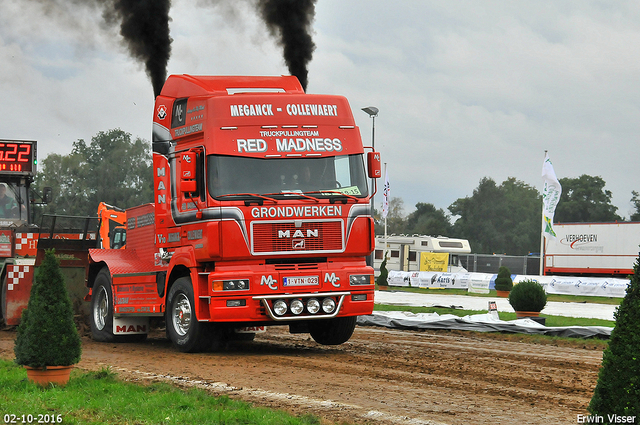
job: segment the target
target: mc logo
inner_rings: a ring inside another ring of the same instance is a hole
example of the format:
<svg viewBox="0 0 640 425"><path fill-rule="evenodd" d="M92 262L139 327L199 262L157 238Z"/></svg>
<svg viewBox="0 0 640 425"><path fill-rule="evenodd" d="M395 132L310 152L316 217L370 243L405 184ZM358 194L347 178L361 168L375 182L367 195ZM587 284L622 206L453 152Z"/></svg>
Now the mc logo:
<svg viewBox="0 0 640 425"><path fill-rule="evenodd" d="M325 274L324 283L329 282L335 287L340 287L340 284L337 282L341 279L334 274L336 273L330 273L332 274L326 273Z"/></svg>
<svg viewBox="0 0 640 425"><path fill-rule="evenodd" d="M277 280L272 277L271 275L267 276L262 275L261 281L260 285L266 285L272 290L277 290L278 286L277 285Z"/></svg>

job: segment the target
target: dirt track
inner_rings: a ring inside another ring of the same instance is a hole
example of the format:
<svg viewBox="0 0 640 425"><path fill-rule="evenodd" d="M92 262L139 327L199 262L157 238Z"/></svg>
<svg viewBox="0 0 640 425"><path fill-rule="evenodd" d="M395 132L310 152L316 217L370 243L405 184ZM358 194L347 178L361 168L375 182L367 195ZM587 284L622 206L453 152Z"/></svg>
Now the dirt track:
<svg viewBox="0 0 640 425"><path fill-rule="evenodd" d="M359 327L348 343L335 347L320 346L306 335L290 335L286 328L271 328L251 343L234 344L222 353L187 354L176 352L161 334L142 343L130 344L100 344L83 337L83 355L80 368L95 370L110 364L121 376L131 380L169 380L182 385L199 385L217 394L226 394L262 405L286 409L296 414L313 413L332 421L385 424L574 424L578 414L584 414L596 382L602 355L601 350L538 345L500 340L484 334L457 332L418 332ZM12 359L14 332L0 332L0 357Z"/></svg>

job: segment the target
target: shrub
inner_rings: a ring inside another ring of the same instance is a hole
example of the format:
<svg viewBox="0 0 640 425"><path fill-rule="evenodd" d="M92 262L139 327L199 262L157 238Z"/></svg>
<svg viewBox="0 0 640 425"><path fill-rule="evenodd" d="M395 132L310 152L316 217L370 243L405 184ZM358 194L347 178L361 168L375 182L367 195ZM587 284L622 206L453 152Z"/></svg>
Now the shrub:
<svg viewBox="0 0 640 425"><path fill-rule="evenodd" d="M510 271L506 266L500 266L498 274L495 280L495 289L498 291L509 291L513 288L513 284Z"/></svg>
<svg viewBox="0 0 640 425"><path fill-rule="evenodd" d="M33 283L27 308L23 311L15 342L14 351L16 358L16 363L36 368L43 368L47 366L68 366L76 363L80 360L81 350L81 341L74 323L72 306L66 288L64 278L59 267L59 262L53 250L46 250L44 261L38 269Z"/></svg>
<svg viewBox="0 0 640 425"><path fill-rule="evenodd" d="M386 267L387 260L387 256L385 251L385 256L383 261L380 266L380 274L376 280L376 282L379 287L382 286L387 286L388 284L387 280L388 276L388 271Z"/></svg>
<svg viewBox="0 0 640 425"><path fill-rule="evenodd" d="M525 280L513 286L513 287L509 295L509 302L515 311L525 311L540 312L546 306L547 298L544 288L537 282L532 280Z"/></svg>
<svg viewBox="0 0 640 425"><path fill-rule="evenodd" d="M604 351L602 365L592 399L588 407L589 413L606 417L612 415L639 417L640 413L640 258L634 263L634 272L624 298L614 315L616 321L615 326L611 334L608 346Z"/></svg>

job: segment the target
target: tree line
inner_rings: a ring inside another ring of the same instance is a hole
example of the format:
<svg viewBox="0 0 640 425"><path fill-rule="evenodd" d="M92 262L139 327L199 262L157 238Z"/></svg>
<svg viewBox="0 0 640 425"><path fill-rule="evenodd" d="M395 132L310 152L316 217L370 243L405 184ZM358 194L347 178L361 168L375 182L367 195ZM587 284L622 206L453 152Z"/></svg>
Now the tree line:
<svg viewBox="0 0 640 425"><path fill-rule="evenodd" d="M391 197L387 222L387 234L415 234L435 236L439 235L467 239L474 253L490 254L495 253L514 255L526 255L533 252L538 252L540 248L542 196L537 189L512 177L499 184L489 177L483 177L471 196L457 199L445 210L436 208L432 203L416 203L416 210L405 216L403 199ZM605 189L605 181L599 176L582 175L577 178L561 178L562 194L555 211L554 222L559 223L582 222L603 222L624 221L624 218L617 214L617 208L611 203L612 193ZM629 219L633 221L640 221L640 194L633 190L631 202L635 209ZM376 214L376 235L384 234L384 221Z"/></svg>
<svg viewBox="0 0 640 425"><path fill-rule="evenodd" d="M43 213L79 216L95 216L100 201L122 208L128 208L153 201L153 181L150 143L144 139L136 138L118 128L104 132L100 132L87 143L82 138L73 143L71 153L67 155L52 153L40 162L40 171L34 183L35 193L41 193L46 186L53 188L53 201L36 211L36 224ZM512 177L499 184L485 176L470 196L458 199L445 210L436 208L432 203L417 202L415 211L405 216L403 200L392 196L387 220L388 234L405 234L440 235L468 239L474 253L504 253L514 255L525 255L539 250L541 222L541 195L537 189ZM562 194L555 213L555 222L604 222L625 220L616 213L617 208L611 204L612 193L605 189L605 181L600 177L584 175L577 178L561 178ZM640 221L640 193L633 191L631 201L636 210L629 218L633 221ZM376 211L376 234L384 234L384 222Z"/></svg>

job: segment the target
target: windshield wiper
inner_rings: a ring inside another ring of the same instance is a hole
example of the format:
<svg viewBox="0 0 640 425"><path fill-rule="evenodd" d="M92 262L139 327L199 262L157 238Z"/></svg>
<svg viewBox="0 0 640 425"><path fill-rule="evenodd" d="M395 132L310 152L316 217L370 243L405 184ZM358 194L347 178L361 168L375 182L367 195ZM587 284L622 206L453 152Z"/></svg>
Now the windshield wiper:
<svg viewBox="0 0 640 425"><path fill-rule="evenodd" d="M313 192L309 192L295 191L281 191L283 192L275 193L268 193L264 195L278 195L287 197L288 196L298 196L306 199L310 199L315 201L316 202L321 202L315 197L309 196L304 193L311 193Z"/></svg>
<svg viewBox="0 0 640 425"><path fill-rule="evenodd" d="M253 199L257 199L258 205L262 205L264 200L273 201L271 202L277 203L277 200L273 198L253 193L238 193L236 194L226 194L214 196L215 199L219 198L232 197L239 197L238 201L239 200L244 200L247 207L251 203L251 199L243 199L241 198L249 197Z"/></svg>
<svg viewBox="0 0 640 425"><path fill-rule="evenodd" d="M347 202L347 199L351 199L357 203L359 199L355 196L344 193L337 190L323 190L321 191L315 191L303 192L306 194L323 194L327 195L328 194L332 196L330 199L330 203L334 203L338 201L343 201Z"/></svg>

